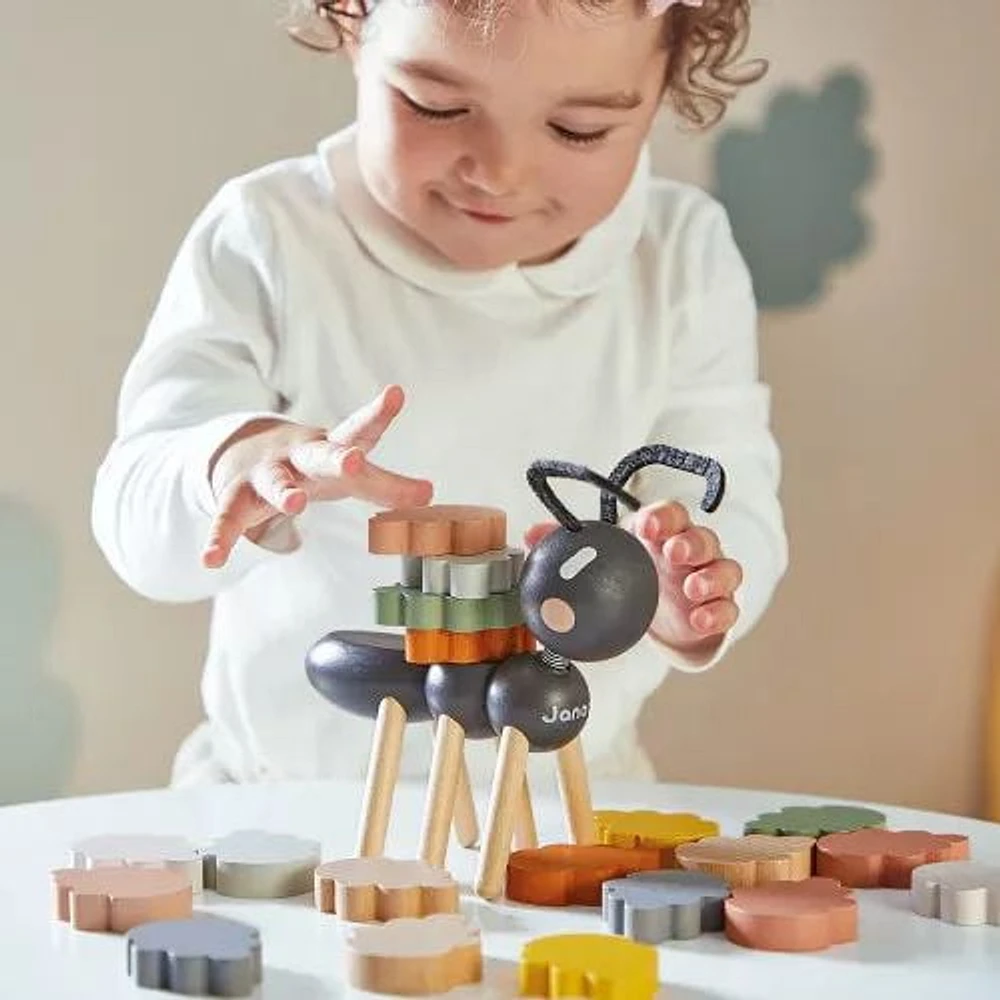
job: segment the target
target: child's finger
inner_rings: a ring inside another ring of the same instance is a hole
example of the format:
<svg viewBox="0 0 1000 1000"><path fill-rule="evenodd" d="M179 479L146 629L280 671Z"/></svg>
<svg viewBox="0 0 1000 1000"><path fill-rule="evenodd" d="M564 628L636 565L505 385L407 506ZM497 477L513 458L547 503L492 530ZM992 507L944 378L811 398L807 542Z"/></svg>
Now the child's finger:
<svg viewBox="0 0 1000 1000"><path fill-rule="evenodd" d="M633 531L642 539L655 543L661 542L688 529L691 524L688 512L684 505L676 501L670 501L648 505L630 515Z"/></svg>
<svg viewBox="0 0 1000 1000"><path fill-rule="evenodd" d="M382 507L391 508L423 506L429 503L433 494L433 484L426 480L409 477L385 469L369 462L363 458L357 471L346 473L338 479L326 483L335 490L335 497L348 496ZM315 495L318 499L328 499L324 494L324 480L317 480Z"/></svg>
<svg viewBox="0 0 1000 1000"><path fill-rule="evenodd" d="M202 555L203 564L208 568L218 568L224 565L237 541L249 527L261 521L261 512L269 506L258 496L248 482L234 484L221 498L218 511L212 523Z"/></svg>
<svg viewBox="0 0 1000 1000"><path fill-rule="evenodd" d="M361 469L365 461L362 450L354 446L343 446L320 440L314 440L295 445L289 450L287 461L293 468L307 478L316 480L329 479L337 479L355 474Z"/></svg>
<svg viewBox="0 0 1000 1000"><path fill-rule="evenodd" d="M250 481L251 485L261 498L277 511L289 515L295 515L301 513L307 502L307 494L293 470L283 461L261 463L251 472Z"/></svg>
<svg viewBox="0 0 1000 1000"><path fill-rule="evenodd" d="M531 549L535 546L544 538L559 526L556 522L543 522L531 526L524 534L524 544L527 549Z"/></svg>
<svg viewBox="0 0 1000 1000"><path fill-rule="evenodd" d="M402 388L396 384L387 387L373 400L349 416L328 433L327 438L331 443L347 447L357 447L365 451L372 450L392 421L400 411L405 400Z"/></svg>
<svg viewBox="0 0 1000 1000"><path fill-rule="evenodd" d="M683 583L683 592L690 601L703 603L716 598L730 598L742 582L743 574L741 565L732 559L717 559L705 567L688 574Z"/></svg>
<svg viewBox="0 0 1000 1000"><path fill-rule="evenodd" d="M701 634L707 636L726 632L734 626L739 616L739 609L733 600L720 599L706 604L699 605L690 612L689 621L692 629Z"/></svg>
<svg viewBox="0 0 1000 1000"><path fill-rule="evenodd" d="M717 535L709 529L699 526L695 526L667 539L662 548L663 554L670 564L676 567L699 567L705 565L721 557L721 546Z"/></svg>

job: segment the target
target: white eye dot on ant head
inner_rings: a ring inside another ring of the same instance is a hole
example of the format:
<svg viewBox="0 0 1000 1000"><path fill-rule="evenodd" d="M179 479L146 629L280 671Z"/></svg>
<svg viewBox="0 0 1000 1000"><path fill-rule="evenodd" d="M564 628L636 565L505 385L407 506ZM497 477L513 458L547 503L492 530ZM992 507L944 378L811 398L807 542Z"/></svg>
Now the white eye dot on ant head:
<svg viewBox="0 0 1000 1000"><path fill-rule="evenodd" d="M563 562L559 568L559 574L565 580L573 579L587 566L597 558L597 550L591 546L584 546Z"/></svg>

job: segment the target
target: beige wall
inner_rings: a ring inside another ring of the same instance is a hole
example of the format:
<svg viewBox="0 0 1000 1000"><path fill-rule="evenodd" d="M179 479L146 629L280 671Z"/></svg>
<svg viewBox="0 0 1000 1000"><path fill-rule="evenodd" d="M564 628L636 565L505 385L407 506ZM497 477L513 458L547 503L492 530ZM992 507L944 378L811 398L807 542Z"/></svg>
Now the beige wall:
<svg viewBox="0 0 1000 1000"><path fill-rule="evenodd" d="M213 189L224 177L269 159L305 150L322 130L347 120L352 105L345 75L294 47L276 27L280 6L271 0L207 3L189 0L160 5L114 0L84 6L60 0L12 5L0 34L0 119L4 122L0 168L2 274L7 361L0 428L6 461L0 474L0 498L13 493L42 513L62 555L58 617L40 654L50 669L73 686L81 725L69 791L89 792L165 781L173 748L198 717L199 662L204 644L205 609L149 604L129 593L110 575L89 534L89 493L93 472L109 439L119 378L141 332L178 240ZM30 435L14 422L28 413L34 424ZM5 572L3 582L16 597L17 579Z"/></svg>
<svg viewBox="0 0 1000 1000"><path fill-rule="evenodd" d="M993 585L1000 560L1000 472L995 443L1000 417L997 267L1000 229L992 166L1000 156L1000 130L987 94L998 91L993 49L1000 25L996 0L968 0L950 22L932 0L771 0L759 4L755 48L775 61L769 81L738 103L733 121L753 127L780 86L817 87L830 70L846 66L867 75L874 100L865 124L879 147L880 173L863 200L875 223L874 246L854 265L836 270L819 306L762 319L762 345L784 451L792 568L769 617L754 635L711 675L671 678L646 714L646 734L664 778L800 790L970 812L980 808L982 714L988 628L996 604ZM89 538L90 477L110 434L114 393L180 235L212 189L226 176L266 160L303 150L351 114L350 75L291 47L275 26L278 2L205 3L183 0L155 7L118 0L82 7L64 2L12 5L0 41L0 105L4 126L0 179L5 368L0 496L27 505L41 518L61 554L56 618L35 652L45 668L71 688L79 708L78 751L64 791L89 792L162 782L175 744L195 721L205 609L150 605L112 579ZM667 127L657 137L658 163L681 176L708 183L712 142L678 137ZM2 574L9 599L18 598L18 571Z"/></svg>
<svg viewBox="0 0 1000 1000"><path fill-rule="evenodd" d="M1000 565L1000 463L996 460L1000 412L997 266L1000 262L1000 208L995 183L1000 133L993 95L999 88L993 45L1000 36L1000 7L992 0L961 4L962 16L927 0L772 1L759 4L754 49L774 60L768 82L738 104L734 121L753 127L777 87L818 88L832 69L847 66L868 76L872 98L866 129L878 146L879 175L862 200L874 223L873 246L855 265L836 271L819 306L762 319L762 350L785 460L784 496L791 539L791 570L766 622L719 670L702 678L672 676L646 714L646 732L662 774L673 780L742 784L882 800L970 813L981 808L988 629L1000 609L995 586ZM693 180L708 176L708 146L702 142L677 150L662 141L663 160Z"/></svg>

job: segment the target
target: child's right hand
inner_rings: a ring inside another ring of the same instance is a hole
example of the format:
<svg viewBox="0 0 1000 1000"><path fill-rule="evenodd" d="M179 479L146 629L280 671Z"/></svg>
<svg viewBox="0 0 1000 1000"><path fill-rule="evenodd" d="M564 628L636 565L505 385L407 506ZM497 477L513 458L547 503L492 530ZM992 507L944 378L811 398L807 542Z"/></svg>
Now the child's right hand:
<svg viewBox="0 0 1000 1000"><path fill-rule="evenodd" d="M250 422L226 442L214 458L209 473L218 508L201 560L208 569L222 567L241 535L256 542L278 517L299 514L312 500L335 500L352 497L385 507L425 506L430 500L434 489L430 482L396 474L368 462L367 453L374 448L403 405L404 395L400 386L389 386L380 395L329 431L275 418Z"/></svg>

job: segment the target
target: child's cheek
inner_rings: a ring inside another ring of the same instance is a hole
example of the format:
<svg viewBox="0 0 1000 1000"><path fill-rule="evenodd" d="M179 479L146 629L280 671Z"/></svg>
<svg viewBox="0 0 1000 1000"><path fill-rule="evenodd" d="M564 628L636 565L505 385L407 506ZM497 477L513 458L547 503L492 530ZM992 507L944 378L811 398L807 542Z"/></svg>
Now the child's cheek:
<svg viewBox="0 0 1000 1000"><path fill-rule="evenodd" d="M441 125L414 119L403 112L397 112L394 123L394 156L398 169L402 170L415 179L430 180L447 174L450 168L460 156L461 144L459 140L460 126L456 124Z"/></svg>

